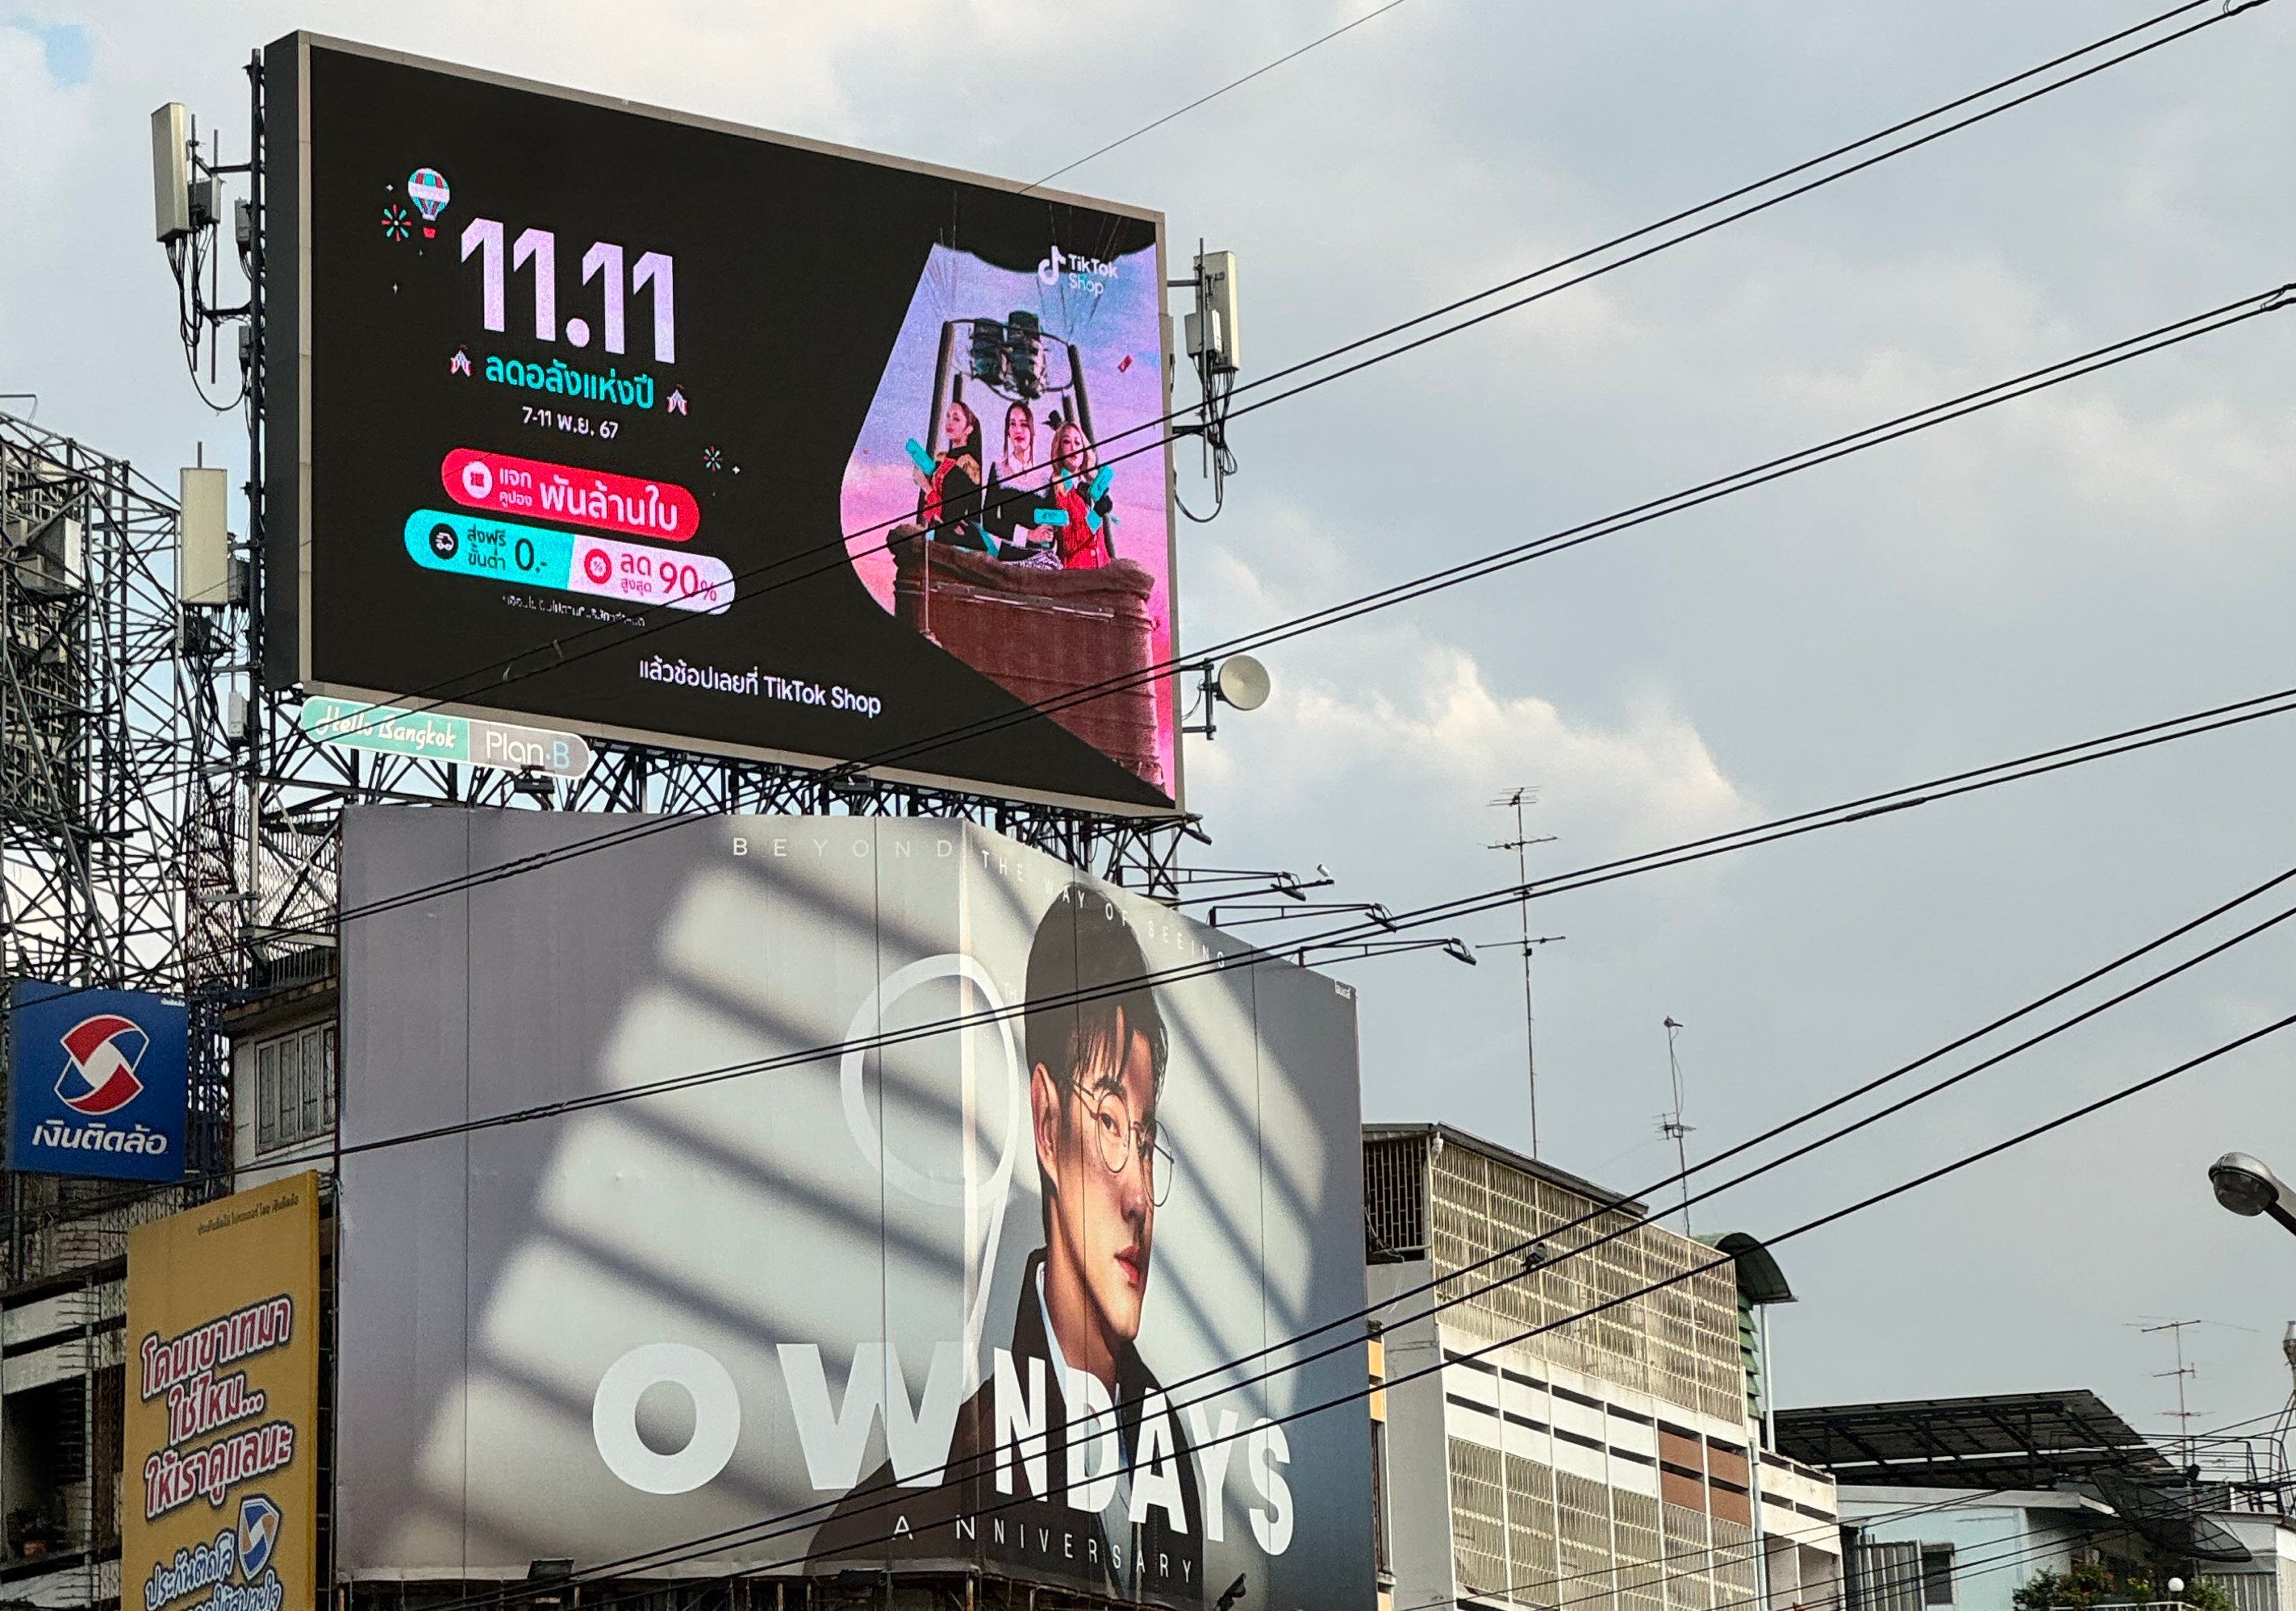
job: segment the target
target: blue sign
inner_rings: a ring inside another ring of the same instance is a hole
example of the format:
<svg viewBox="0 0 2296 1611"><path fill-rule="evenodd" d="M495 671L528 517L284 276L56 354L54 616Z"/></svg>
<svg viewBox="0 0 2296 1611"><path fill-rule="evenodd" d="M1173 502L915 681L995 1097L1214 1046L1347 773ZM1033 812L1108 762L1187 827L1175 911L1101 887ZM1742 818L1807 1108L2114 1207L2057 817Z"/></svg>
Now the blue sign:
<svg viewBox="0 0 2296 1611"><path fill-rule="evenodd" d="M186 1008L145 993L80 989L20 979L11 989L8 1163L15 1170L39 1173L174 1182L184 1177L188 1056L188 1017Z"/></svg>

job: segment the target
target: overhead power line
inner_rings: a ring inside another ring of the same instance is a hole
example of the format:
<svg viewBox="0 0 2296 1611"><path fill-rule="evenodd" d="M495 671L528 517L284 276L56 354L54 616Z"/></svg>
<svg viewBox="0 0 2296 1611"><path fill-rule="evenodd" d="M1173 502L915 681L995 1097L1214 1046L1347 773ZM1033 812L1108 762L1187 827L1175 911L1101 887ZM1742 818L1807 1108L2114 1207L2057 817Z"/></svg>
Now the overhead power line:
<svg viewBox="0 0 2296 1611"><path fill-rule="evenodd" d="M1385 4L1231 81L1023 186L1019 193L1026 194L1184 116L1406 4L1406 0L1386 0Z"/></svg>
<svg viewBox="0 0 2296 1611"><path fill-rule="evenodd" d="M2009 781L2296 710L2296 687L2075 745L2061 746L2018 759L1781 819L1582 869L1387 918L1398 928L1426 926L1472 910L1469 903L1511 904L1636 875L1824 827L1844 825L1990 784L1982 781ZM1717 1165L2065 996L2296 877L2293 869L2248 890L2081 977L1906 1066L1691 1166L1693 1174ZM1022 1007L930 1020L907 1031L845 1041L775 1059L726 1065L670 1077L674 1082L734 1078L929 1035L970 1028L1026 1010ZM1099 990L1070 993L1038 1005L1081 1002L1106 994L1292 957L1370 932L1358 926L1332 932L1337 939L1308 935L1240 951L1210 964L1184 964L1113 982ZM363 1143L369 1150L551 1116L541 1109L521 1112ZM345 1150L331 1145L274 1157L270 1167L334 1163ZM116 1206L105 1201L50 1210L48 1219L64 1219ZM522 861L469 879L473 886L525 869ZM607 1094L618 1101L660 1093L650 1085ZM1680 1179L1670 1175L1620 1200L1646 1197ZM134 1189L117 1201L140 1200L143 1191Z"/></svg>
<svg viewBox="0 0 2296 1611"><path fill-rule="evenodd" d="M2295 916L2292 907L1970 1067L1698 1194L1693 1201L1706 1200L1862 1130L2047 1041ZM1739 1145L1676 1178L1686 1178L1939 1059L1999 1026L2031 1012L2296 877L2292 868L2001 1018ZM1171 1383L1170 1394L1304 1343L1434 1291L1440 1283L1433 1280L1251 1353ZM1550 1242L1631 1199L1620 1197L1600 1203L1592 1210L1513 1248L1503 1248L1443 1278L1449 1282L1520 1257L1527 1248ZM1175 1400L1176 1409L1206 1402L1316 1362L1357 1344L1352 1336L1247 1378L1227 1381L1194 1400ZM1389 1321L1391 1326L1423 1320L1515 1280L1523 1272L1513 1268L1493 1280L1460 1290L1422 1311ZM1628 1224L1563 1250L1543 1267L1556 1268L1637 1228ZM1658 1182L1634 1195L1649 1196L1667 1182Z"/></svg>
<svg viewBox="0 0 2296 1611"><path fill-rule="evenodd" d="M2062 1033L2296 915L2292 907L2249 928L1973 1067L1939 1081L1877 1113L1871 1114L1810 1143L1700 1193L1697 1200L1703 1200L1788 1163L1887 1117ZM1994 1028L2027 1014L2103 975L2173 940L2205 922L2295 878L2293 868L2141 945L2132 951L1979 1029L1778 1127L1731 1149L1688 1173L1699 1172L1764 1140L1790 1129L1853 1098L1936 1059ZM1437 1283L1430 1282L1348 1316L1341 1317L1239 1360L1173 1383L1168 1391L1176 1392L1235 1367L1299 1345L1341 1326L1361 1320L1433 1289ZM1351 1337L1332 1345L1242 1380L1226 1383L1193 1402L1205 1401L1301 1367L1356 1344ZM1481 1286L1462 1290L1425 1310L1390 1323L1408 1323L1442 1311L1516 1279L1517 1270ZM1587 1243L1566 1249L1552 1263L1559 1263L1603 1245L1635 1227L1628 1226L1603 1235ZM1544 1243L1626 1200L1613 1199L1578 1219L1540 1233L1534 1242ZM1502 1250L1444 1279L1452 1280L1520 1255L1521 1248Z"/></svg>
<svg viewBox="0 0 2296 1611"><path fill-rule="evenodd" d="M568 1114L898 1044L1011 1019L1034 1006L1078 1004L1148 985L1168 985L1293 956L1299 952L1441 923L1521 902L1595 887L1851 823L2296 711L2296 687L2283 691L1896 789L1546 877L1341 926L1318 936L1300 936L1149 972L1044 1001L946 1016L906 1027L686 1073L620 1089L290 1157L286 1162L313 1162ZM533 870L529 857L464 879L463 887L474 887ZM360 913L367 916L410 901L373 903ZM2233 903L2247 900L2283 881L2283 874ZM436 898L437 891L416 892L421 899ZM1702 1168L1733 1155L1726 1151Z"/></svg>
<svg viewBox="0 0 2296 1611"><path fill-rule="evenodd" d="M2259 1026L2199 1054L2000 1140L1765 1239L1772 1247L1819 1231L2020 1147L2144 1093L2296 1024L2295 1013ZM1593 1304L1578 1311L1431 1362L1267 1419L1265 1423L1281 1427L1359 1402L1375 1391L1390 1390L1439 1373L1456 1362L1478 1360L1563 1326L1574 1324L1733 1263L1729 1255L1718 1254L1714 1258ZM814 1525L810 1520L788 1525L823 1509L816 1506L585 1569L570 1581L587 1582L632 1570L658 1571L738 1547L752 1546ZM824 1551L800 1552L741 1574L791 1568L824 1555L846 1556L898 1537L898 1525L880 1537ZM947 1482L914 1489L884 1488L884 1498L868 1509L914 1503ZM987 1515L1015 1505L1036 1502L1032 1495L1018 1494L980 1510ZM1248 1435L1241 1426L1234 1433L1199 1441L1199 1449L1233 1442ZM484 1603L474 1599L438 1607L433 1611L461 1611L461 1606ZM1137 1459L1136 1451L1127 1456L1126 1468Z"/></svg>
<svg viewBox="0 0 2296 1611"><path fill-rule="evenodd" d="M1138 673L1106 679L1012 713L979 721L830 770L849 773L873 765L893 765L1050 713L1095 701L1204 658L1256 650L1500 573L1516 566L1734 495L2279 310L2296 299L2296 286L2282 284L2004 380L1577 526L1570 527L1210 645L1201 646Z"/></svg>
<svg viewBox="0 0 2296 1611"><path fill-rule="evenodd" d="M829 769L831 777L915 758L952 743L981 737L1022 721L1094 701L1157 679L1180 666L1213 657L1261 649L1403 604L1731 496L2278 310L2290 304L2292 286L2259 292L2011 378L1615 511L1172 657L1162 662L1024 706L1007 715L975 722ZM631 842L717 814L696 810L624 823L577 843L535 855L485 874L446 879L339 913L338 924Z"/></svg>
<svg viewBox="0 0 2296 1611"><path fill-rule="evenodd" d="M1932 110L1647 225L1235 387L1232 396L1250 393L1595 258L1988 97L2215 2L2187 0L2168 11ZM2233 13L2227 9L1969 116L1771 197L1509 302L1244 406L1232 417L1254 412L1477 325L1760 211L2213 26ZM634 630L594 626L408 692L416 713L534 675L685 624L687 616L672 611L667 618ZM828 556L825 562L738 597L734 607L846 565L849 542L891 529L903 522L891 519L734 574L732 582L747 583L816 556ZM1160 449L1177 434L1162 429L1184 412L1177 411L1109 436L1097 447L1146 431L1160 432L1150 441L1101 458L1108 465ZM867 758L836 769L849 773L882 762ZM603 636L608 641L570 652L567 646Z"/></svg>
<svg viewBox="0 0 2296 1611"><path fill-rule="evenodd" d="M2266 1024L2188 1059L1997 1141L1766 1239L1766 1245L1774 1247L1841 1222L2013 1149L2148 1091L2296 1024L2296 1013ZM1279 1427L1357 1402L1375 1391L1388 1390L1440 1372L1456 1360L1480 1359L1565 1325L1573 1324L1734 1262L1729 1255L1718 1255L1714 1259L1591 1305L1577 1313L1386 1378L1376 1387L1366 1386L1268 1419ZM776 1567L798 1565L816 1558L812 1551L775 1563ZM913 1494L889 1489L889 1503L913 1502ZM1203 1440L1200 1447L1238 1439L1247 1435L1241 1427L1228 1437ZM1007 1504L1031 1502L1029 1496L1017 1496ZM890 1530L881 1541L890 1543L897 1534ZM714 1545L702 1554L717 1553L721 1546Z"/></svg>
<svg viewBox="0 0 2296 1611"><path fill-rule="evenodd" d="M1575 1219L1348 1315L1280 1341L1253 1353L1176 1381L1166 1387L1168 1395L1273 1353L1292 1354L1283 1363L1220 1385L1191 1399L1172 1398L1175 1411L1210 1402L1353 1348L1360 1339L1350 1334L1304 1355L1291 1352L1317 1336L1390 1309L1496 1265L1513 1265L1528 1254L1624 1205L1615 1198ZM1798 1160L1907 1109L2036 1047L2296 916L2292 906L2124 991L1964 1069L1685 1199L1700 1203ZM1513 1267L1479 1285L1463 1288L1418 1311L1383 1321L1390 1329L1427 1319L1515 1281L1529 1267ZM1582 1243L1564 1247L1536 1266L1541 1270L1554 1270L1643 1227L1639 1221L1612 1228ZM1884 1082L1936 1059L1933 1052L1884 1077ZM1685 1166L1677 1178L1685 1182L1699 1170ZM2296 875L2293 870L2271 881L2275 885ZM1070 1424L1070 1431L1089 1419L1088 1416Z"/></svg>

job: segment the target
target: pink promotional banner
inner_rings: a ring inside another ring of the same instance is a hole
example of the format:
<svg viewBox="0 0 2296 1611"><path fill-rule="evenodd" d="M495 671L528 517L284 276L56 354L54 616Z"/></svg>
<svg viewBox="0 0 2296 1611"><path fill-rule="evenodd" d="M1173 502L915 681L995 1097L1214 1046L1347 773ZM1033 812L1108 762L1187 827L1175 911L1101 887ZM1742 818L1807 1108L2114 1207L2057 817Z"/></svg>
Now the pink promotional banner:
<svg viewBox="0 0 2296 1611"><path fill-rule="evenodd" d="M512 515L535 515L639 536L684 543L694 536L701 514L693 494L681 486L468 448L456 448L441 464L441 481L447 494L461 504Z"/></svg>

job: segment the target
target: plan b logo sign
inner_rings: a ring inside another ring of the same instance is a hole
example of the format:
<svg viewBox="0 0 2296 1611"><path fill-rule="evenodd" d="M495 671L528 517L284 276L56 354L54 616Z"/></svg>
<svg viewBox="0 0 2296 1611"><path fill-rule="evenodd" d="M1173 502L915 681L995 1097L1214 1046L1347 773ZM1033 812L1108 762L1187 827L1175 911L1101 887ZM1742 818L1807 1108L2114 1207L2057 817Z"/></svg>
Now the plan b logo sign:
<svg viewBox="0 0 2296 1611"><path fill-rule="evenodd" d="M32 981L17 981L9 996L9 1166L18 1170L56 1174L153 1181L179 1181L184 1173L188 1038L185 1008L144 993L77 989Z"/></svg>

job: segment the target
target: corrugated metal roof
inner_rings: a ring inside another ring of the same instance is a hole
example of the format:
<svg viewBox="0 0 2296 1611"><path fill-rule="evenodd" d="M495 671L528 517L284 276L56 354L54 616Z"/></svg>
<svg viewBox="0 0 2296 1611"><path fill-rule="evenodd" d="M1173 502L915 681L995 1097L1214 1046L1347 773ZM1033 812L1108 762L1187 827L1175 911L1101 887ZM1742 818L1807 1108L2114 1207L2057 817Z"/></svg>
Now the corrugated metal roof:
<svg viewBox="0 0 2296 1611"><path fill-rule="evenodd" d="M1793 1459L1830 1472L1839 1483L1887 1485L2039 1489L2107 1468L2149 1476L2174 1474L2162 1453L2087 1389L1803 1408L1776 1411L1776 1436L1781 1451Z"/></svg>

